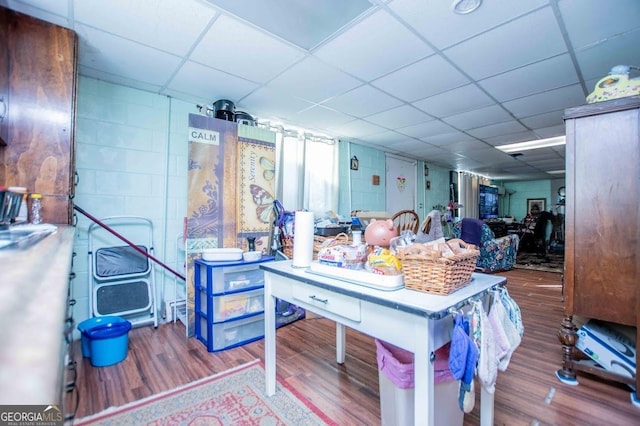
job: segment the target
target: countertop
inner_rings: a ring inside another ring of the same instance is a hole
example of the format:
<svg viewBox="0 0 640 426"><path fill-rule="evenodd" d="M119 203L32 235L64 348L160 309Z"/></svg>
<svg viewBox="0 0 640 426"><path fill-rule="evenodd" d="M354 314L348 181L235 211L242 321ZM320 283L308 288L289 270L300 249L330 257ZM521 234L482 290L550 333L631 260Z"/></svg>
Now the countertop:
<svg viewBox="0 0 640 426"><path fill-rule="evenodd" d="M58 225L57 231L27 249L20 250L0 249L0 404L60 404L62 357L67 299L75 229L68 225Z"/></svg>

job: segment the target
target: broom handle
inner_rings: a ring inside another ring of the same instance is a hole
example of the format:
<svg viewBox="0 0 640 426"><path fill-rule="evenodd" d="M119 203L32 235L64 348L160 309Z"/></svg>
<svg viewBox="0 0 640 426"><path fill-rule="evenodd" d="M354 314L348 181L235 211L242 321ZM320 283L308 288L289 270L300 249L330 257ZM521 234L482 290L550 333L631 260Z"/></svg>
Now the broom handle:
<svg viewBox="0 0 640 426"><path fill-rule="evenodd" d="M167 265L144 250L140 248L135 244L127 239L123 236L104 223L87 212L85 210L74 204L74 209L78 211L94 222L96 223L114 235L142 254L160 265L170 272L177 276L179 278L186 281L185 277L171 268Z"/></svg>

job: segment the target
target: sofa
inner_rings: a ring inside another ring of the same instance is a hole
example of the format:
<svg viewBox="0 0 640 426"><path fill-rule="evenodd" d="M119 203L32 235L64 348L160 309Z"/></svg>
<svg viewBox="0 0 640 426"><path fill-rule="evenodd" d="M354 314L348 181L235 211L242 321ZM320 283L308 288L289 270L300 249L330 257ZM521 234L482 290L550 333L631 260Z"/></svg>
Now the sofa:
<svg viewBox="0 0 640 426"><path fill-rule="evenodd" d="M479 269L488 272L504 271L511 269L516 262L516 258L519 242L519 237L515 234L509 234L503 237L496 238L494 233L488 225L482 221L475 219L465 218L454 224L452 231L452 237L461 239L467 243L476 245L480 251L476 266Z"/></svg>

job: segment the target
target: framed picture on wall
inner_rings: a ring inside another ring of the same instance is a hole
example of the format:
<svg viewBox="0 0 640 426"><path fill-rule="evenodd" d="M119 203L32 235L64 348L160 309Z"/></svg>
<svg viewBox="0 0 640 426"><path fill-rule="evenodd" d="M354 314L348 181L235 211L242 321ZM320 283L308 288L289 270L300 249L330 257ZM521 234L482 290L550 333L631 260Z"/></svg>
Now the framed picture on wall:
<svg viewBox="0 0 640 426"><path fill-rule="evenodd" d="M534 208L534 206L537 206L538 213L546 210L545 206L546 202L546 199L530 198L528 199L527 200L527 214L531 213L532 208Z"/></svg>

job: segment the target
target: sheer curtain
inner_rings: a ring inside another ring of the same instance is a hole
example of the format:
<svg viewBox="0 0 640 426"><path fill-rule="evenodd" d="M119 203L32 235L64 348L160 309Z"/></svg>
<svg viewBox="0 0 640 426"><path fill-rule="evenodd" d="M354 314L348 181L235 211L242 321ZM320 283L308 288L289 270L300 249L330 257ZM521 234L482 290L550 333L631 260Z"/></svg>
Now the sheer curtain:
<svg viewBox="0 0 640 426"><path fill-rule="evenodd" d="M338 201L338 145L336 140L288 129L278 126L269 129L276 132L276 198L281 201L286 210L306 210L315 212L316 218L323 217L328 210L337 211Z"/></svg>
<svg viewBox="0 0 640 426"><path fill-rule="evenodd" d="M460 172L458 177L459 183L459 201L462 205L460 217L463 218L479 218L479 184L490 185L490 180L481 176L466 172Z"/></svg>

